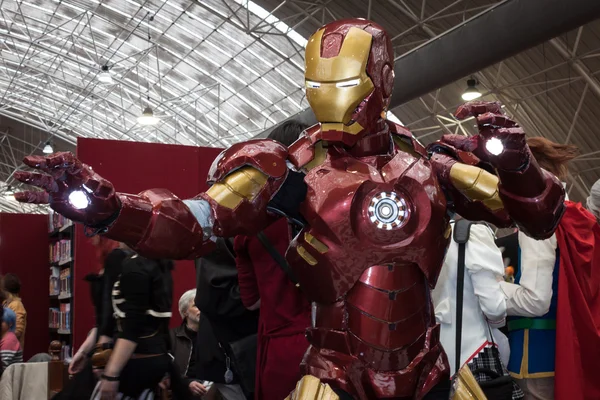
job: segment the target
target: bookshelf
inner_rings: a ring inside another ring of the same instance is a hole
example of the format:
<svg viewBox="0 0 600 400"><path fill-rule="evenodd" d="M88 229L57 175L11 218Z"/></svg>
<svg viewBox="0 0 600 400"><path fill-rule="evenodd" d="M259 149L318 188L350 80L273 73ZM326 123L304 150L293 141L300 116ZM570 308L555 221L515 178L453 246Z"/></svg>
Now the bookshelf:
<svg viewBox="0 0 600 400"><path fill-rule="evenodd" d="M73 341L71 325L72 317L73 295L72 270L73 266L74 232L73 222L52 211L49 214L49 237L50 241L49 254L50 271L49 276L49 294L50 300L49 319L50 340L58 340L62 346L62 353L66 358L70 358Z"/></svg>

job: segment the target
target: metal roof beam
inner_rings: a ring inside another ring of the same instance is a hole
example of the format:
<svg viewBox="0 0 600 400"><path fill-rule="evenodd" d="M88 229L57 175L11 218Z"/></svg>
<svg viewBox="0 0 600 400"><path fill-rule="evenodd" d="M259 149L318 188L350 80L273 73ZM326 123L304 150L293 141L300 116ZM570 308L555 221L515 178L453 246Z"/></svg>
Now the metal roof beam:
<svg viewBox="0 0 600 400"><path fill-rule="evenodd" d="M600 97L600 81L596 77L591 74L589 70L584 64L581 60L573 58L573 55L562 41L557 38L553 38L555 39L550 40L550 44L567 60L571 60L571 64L573 68L586 82L589 85L590 89L596 93L596 95Z"/></svg>

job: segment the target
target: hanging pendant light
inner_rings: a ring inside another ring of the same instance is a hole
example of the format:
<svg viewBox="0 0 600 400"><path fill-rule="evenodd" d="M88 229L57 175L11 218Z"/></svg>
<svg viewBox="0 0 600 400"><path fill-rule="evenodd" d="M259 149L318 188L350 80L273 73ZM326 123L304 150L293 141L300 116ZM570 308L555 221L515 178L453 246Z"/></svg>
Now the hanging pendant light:
<svg viewBox="0 0 600 400"><path fill-rule="evenodd" d="M155 125L161 120L155 116L152 108L150 105L150 58L148 53L147 55L148 59L147 74L146 81L147 79L147 101L148 105L144 109L141 115L137 119L138 124L145 126L150 126ZM148 43L149 48L151 44L150 27L150 22L154 19L148 11L148 37L147 35Z"/></svg>
<svg viewBox="0 0 600 400"><path fill-rule="evenodd" d="M468 80L467 81L467 88L463 93L461 96L463 100L467 101L471 101L481 97L482 93L477 89L477 85L478 81L473 78L472 78Z"/></svg>
<svg viewBox="0 0 600 400"><path fill-rule="evenodd" d="M54 151L53 147L50 141L47 141L45 145L42 151L43 151L44 154L52 154Z"/></svg>
<svg viewBox="0 0 600 400"><path fill-rule="evenodd" d="M101 72L97 75L97 79L101 82L105 84L112 84L113 82L112 76L109 70L109 69L108 65L105 65L101 67Z"/></svg>
<svg viewBox="0 0 600 400"><path fill-rule="evenodd" d="M157 124L159 122L159 118L155 117L152 109L150 106L146 106L141 115L137 118L137 122L141 125L148 126Z"/></svg>

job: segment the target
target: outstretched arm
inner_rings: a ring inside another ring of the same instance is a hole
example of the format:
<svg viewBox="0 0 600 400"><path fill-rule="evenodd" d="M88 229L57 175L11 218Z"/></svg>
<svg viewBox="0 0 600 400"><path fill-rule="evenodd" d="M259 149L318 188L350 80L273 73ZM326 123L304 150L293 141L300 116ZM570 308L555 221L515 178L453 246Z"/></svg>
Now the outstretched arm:
<svg viewBox="0 0 600 400"><path fill-rule="evenodd" d="M454 210L465 217L474 220L485 220L502 227L515 223L523 232L537 239L547 238L553 234L564 211L564 190L557 178L541 169L527 146L523 129L505 115L499 103L473 102L460 107L455 115L460 119L471 116L475 117L481 134L470 137L451 135L444 136L441 141L429 148L433 150L432 161L449 196ZM494 174L484 169L489 168Z"/></svg>
<svg viewBox="0 0 600 400"><path fill-rule="evenodd" d="M219 236L229 237L239 234L252 234L262 229L271 222L271 216L267 212L267 205L286 179L288 170L286 165L287 149L282 145L270 140L256 140L232 146L217 157L209 173L209 181L213 187L191 200L182 200L166 189L152 189L136 195L116 193L111 183L100 176L70 153L59 153L46 157L27 157L24 161L27 165L46 173L17 172L14 177L22 182L42 188L45 192L23 192L16 195L17 201L33 203L49 203L54 210L72 220L86 225L86 229L127 244L141 255L151 258L190 259L196 258L213 249L212 237Z"/></svg>

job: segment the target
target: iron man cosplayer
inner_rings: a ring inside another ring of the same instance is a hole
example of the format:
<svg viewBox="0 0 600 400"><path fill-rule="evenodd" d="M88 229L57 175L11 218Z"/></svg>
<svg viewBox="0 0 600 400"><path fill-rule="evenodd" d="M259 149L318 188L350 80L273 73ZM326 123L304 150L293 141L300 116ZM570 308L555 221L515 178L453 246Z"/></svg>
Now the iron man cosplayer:
<svg viewBox="0 0 600 400"><path fill-rule="evenodd" d="M210 250L215 236L253 235L282 215L302 227L285 254L304 292L313 302L313 325L307 332L311 345L301 366L305 375L290 398L298 399L338 398L331 389L342 390L358 399L389 398L423 398L442 378L448 378L447 360L440 344L429 291L435 285L450 238L449 217L455 212L471 220L485 220L499 226L515 225L537 239L551 236L562 214L564 192L560 182L540 169L526 145L524 131L502 113L499 103L471 103L458 108L457 118L476 117L481 134L470 138L449 136L425 149L407 129L384 119L393 86L393 49L389 37L379 25L363 19L350 19L327 24L310 38L306 50L306 96L319 122L289 148L273 141L260 139L237 144L218 155L209 172L210 189L194 198L182 201L166 189L151 189L136 195L117 193L111 184L69 153L26 158L24 163L45 173L18 172L16 178L46 191L18 193L19 202L46 203L65 217L84 224L92 231L126 243L144 256L193 260Z"/></svg>

